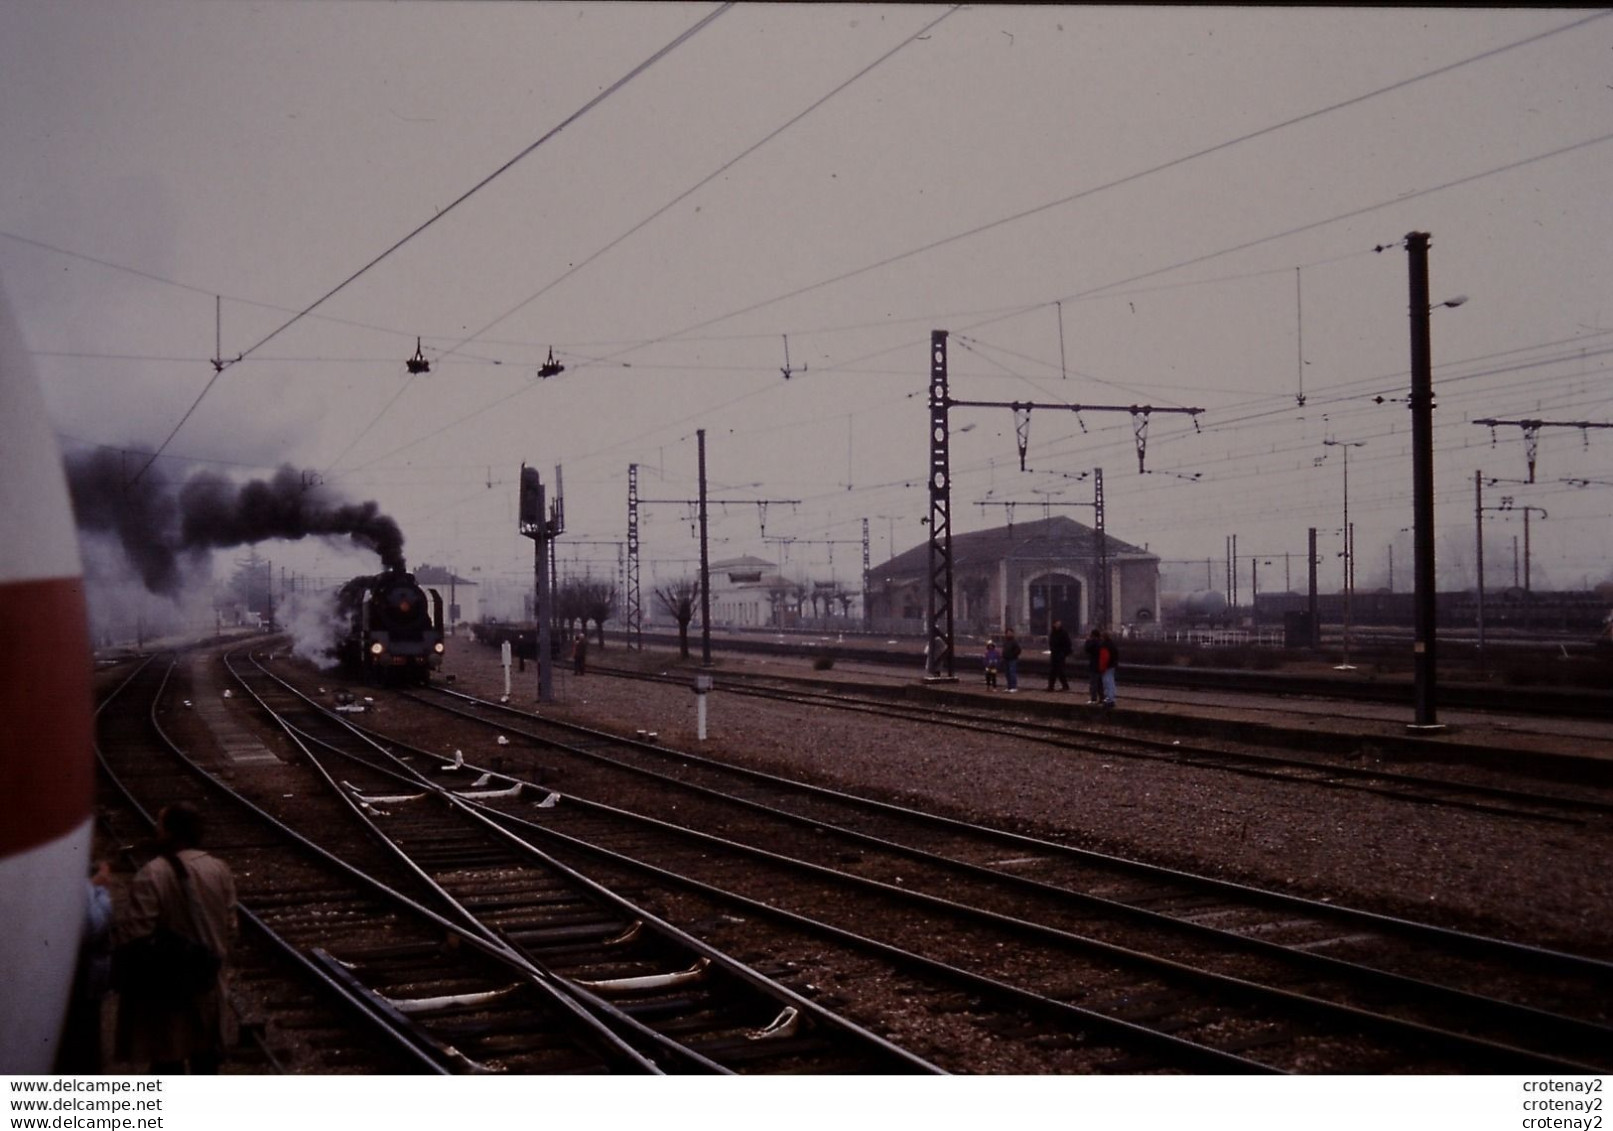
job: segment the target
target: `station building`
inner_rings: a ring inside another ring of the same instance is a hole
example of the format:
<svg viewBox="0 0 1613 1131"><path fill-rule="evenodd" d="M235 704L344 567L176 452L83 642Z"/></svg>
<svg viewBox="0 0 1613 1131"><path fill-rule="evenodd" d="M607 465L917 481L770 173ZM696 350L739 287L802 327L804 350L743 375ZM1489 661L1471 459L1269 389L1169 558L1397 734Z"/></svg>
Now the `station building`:
<svg viewBox="0 0 1613 1131"><path fill-rule="evenodd" d="M1066 517L1049 518L952 536L954 629L984 635L1010 628L1023 637L1046 636L1054 619L1075 635L1093 626L1098 590L1100 560L1098 536L1094 529ZM929 600L929 546L928 541L870 569L867 598L874 631L922 633ZM1152 625L1158 621L1160 595L1159 556L1106 534L1104 541L1110 585L1111 627Z"/></svg>
<svg viewBox="0 0 1613 1131"><path fill-rule="evenodd" d="M710 601L713 624L726 627L755 628L774 624L774 611L779 602L778 594L789 584L777 574L778 564L753 556L744 556L710 563L709 570L711 590Z"/></svg>

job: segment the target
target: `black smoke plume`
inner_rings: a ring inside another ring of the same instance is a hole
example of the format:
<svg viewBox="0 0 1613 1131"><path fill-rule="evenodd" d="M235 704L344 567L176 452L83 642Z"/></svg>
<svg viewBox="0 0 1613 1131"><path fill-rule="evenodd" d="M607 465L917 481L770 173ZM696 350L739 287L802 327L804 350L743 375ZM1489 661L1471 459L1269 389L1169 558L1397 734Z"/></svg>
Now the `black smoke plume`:
<svg viewBox="0 0 1613 1131"><path fill-rule="evenodd" d="M403 569L403 537L399 526L372 501L353 503L340 500L289 465L282 466L270 479L237 483L211 472L197 472L178 483L168 477L156 463L134 478L147 458L103 449L66 457L66 472L78 526L85 531L114 535L149 591L170 597L183 587L182 560L213 550L272 540L298 540L309 536L350 538L356 545L376 552L387 569Z"/></svg>

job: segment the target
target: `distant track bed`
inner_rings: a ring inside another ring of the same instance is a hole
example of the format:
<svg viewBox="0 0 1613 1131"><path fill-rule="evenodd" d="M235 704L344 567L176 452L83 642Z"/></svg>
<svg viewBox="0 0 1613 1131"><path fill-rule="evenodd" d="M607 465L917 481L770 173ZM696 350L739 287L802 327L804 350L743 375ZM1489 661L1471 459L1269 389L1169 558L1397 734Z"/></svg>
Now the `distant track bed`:
<svg viewBox="0 0 1613 1131"><path fill-rule="evenodd" d="M965 956L982 943L978 930L1008 930L1016 942L1015 985L1071 1007L1072 986L1049 975L1070 969L1074 952L1101 957L1107 976L1092 970L1075 993L1079 1009L1111 992L1132 1001L1138 991L1113 980L1113 967L1140 964L1167 980L1142 995L1167 1008L1171 1033L1232 1031L1237 1049L1266 1048L1257 1060L1285 1070L1379 1070L1384 1063L1424 1063L1433 1071L1492 1064L1568 1066L1607 1036L1605 1000L1581 1014L1589 987L1611 972L1605 964L1427 928L1191 877L909 812L710 763L697 756L560 724L434 689L420 699L455 698L460 709L513 737L499 774L536 773L559 801L520 815L525 836L545 831L554 842L619 869L653 870L658 882L698 888L706 899L719 891L757 915L763 907L821 920L832 909L864 907L827 932L876 921L892 932L884 943L939 958L935 938L959 939ZM652 822L584 800L621 794L607 782L622 775L666 774L633 794L661 798ZM1166 975L1147 951L1181 952L1183 931L1209 952ZM1368 1007L1384 993L1416 1017L1387 1018ZM1569 982L1524 986L1532 971L1548 966ZM933 902L941 891L967 895L968 913ZM1202 1058L1233 1050L1211 1039L1190 1040ZM1128 1007L1101 1016L1116 1024L1140 1024ZM1575 1014L1552 1019L1551 1000ZM1100 1018L1088 1018L1082 1030L1102 1028ZM1491 1002L1488 990L1515 1001Z"/></svg>
<svg viewBox="0 0 1613 1131"><path fill-rule="evenodd" d="M1416 804L1459 807L1522 820L1571 823L1613 820L1613 790L1578 788L1532 789L1449 776L1434 777L1397 771L1385 765L1361 766L1318 754L1296 752L1289 755L1222 742L1214 745L1140 735L1104 727L1104 717L1097 710L1073 721L1044 721L1014 715L1015 707L1024 700L993 699L990 710L967 701L911 703L885 695L862 693L849 686L830 690L775 676L722 671L713 677L721 693L1006 736L1042 743L1073 755L1151 759L1333 789L1362 790ZM596 675L676 685L688 683L684 677L596 667Z"/></svg>

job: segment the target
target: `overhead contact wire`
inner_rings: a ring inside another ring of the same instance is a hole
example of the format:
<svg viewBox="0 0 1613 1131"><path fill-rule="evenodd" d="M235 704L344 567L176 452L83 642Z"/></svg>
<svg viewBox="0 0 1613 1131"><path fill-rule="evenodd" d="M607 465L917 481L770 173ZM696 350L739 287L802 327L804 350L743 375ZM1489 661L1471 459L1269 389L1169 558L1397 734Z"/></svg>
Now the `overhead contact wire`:
<svg viewBox="0 0 1613 1131"><path fill-rule="evenodd" d="M962 5L955 5L826 93L804 109L626 231L527 298L445 352L451 354L483 335L640 231L652 222L820 108L825 104L887 62L902 50L925 36ZM458 425L529 391L525 388L517 390L438 429L355 468L361 469ZM595 362L602 365L654 341L630 346ZM355 439L329 467L334 467L359 440ZM382 413L392 405L390 400Z"/></svg>
<svg viewBox="0 0 1613 1131"><path fill-rule="evenodd" d="M217 365L213 375L150 459L132 479L137 481L171 442L230 365L243 359L284 332L365 274L494 180L602 103L667 55L704 29L733 6L732 0L711 12L635 67L546 133L411 231L270 333L229 361Z"/></svg>

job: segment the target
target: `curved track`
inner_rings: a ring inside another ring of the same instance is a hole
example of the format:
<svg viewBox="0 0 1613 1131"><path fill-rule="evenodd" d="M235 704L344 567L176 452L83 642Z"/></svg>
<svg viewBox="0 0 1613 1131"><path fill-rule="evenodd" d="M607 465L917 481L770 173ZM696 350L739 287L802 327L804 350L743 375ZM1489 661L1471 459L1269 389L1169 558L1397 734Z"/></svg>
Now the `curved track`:
<svg viewBox="0 0 1613 1131"><path fill-rule="evenodd" d="M623 867L657 868L658 883L685 882L742 902L821 921L825 932L852 930L863 921L890 923L889 937L876 941L936 960L953 944L964 953L1013 946L1018 989L1089 1012L1086 1024L1134 1025L1137 1000L1163 1015L1151 1029L1191 1040L1207 1057L1258 1045L1268 1067L1379 1071L1390 1065L1428 1070L1595 1070L1609 1047L1609 964L1363 913L1104 857L711 763L694 755L543 720L494 704L436 691L418 698L454 699L456 709L518 738L504 758L509 781L525 774L565 783L564 795L542 788L543 809L520 799L486 801L529 834ZM614 797L623 773L657 776L657 813L630 814L589 799Z"/></svg>
<svg viewBox="0 0 1613 1131"><path fill-rule="evenodd" d="M265 1023L270 1029L306 1025L303 997L318 995L332 1004L339 1022L319 1021L310 1071L553 1072L655 1072L657 1065L619 1038L544 972L400 893L394 885L408 881L344 820L311 797L298 800L342 858L315 844L227 787L168 740L162 725L178 708L163 695L172 664L156 663L144 666L101 713L99 746L104 775L146 812L178 799L195 802L209 818L209 847L227 861L235 873L242 914L265 940L265 951L293 968L273 975L281 984L257 996L267 999ZM260 956L249 954L240 965L249 977ZM387 1050L382 1065L366 1060L378 1048Z"/></svg>
<svg viewBox="0 0 1613 1131"><path fill-rule="evenodd" d="M354 809L447 917L544 973L621 1038L655 1062L687 1071L829 1073L935 1071L926 1063L690 937L502 831L476 805L497 796L518 804L526 791L517 783L490 790L425 755L408 764L254 664L236 665L232 671Z"/></svg>

